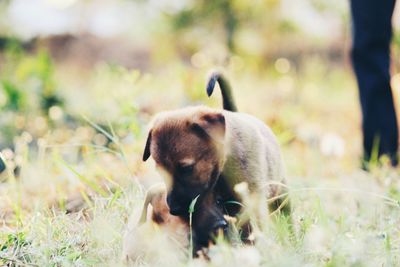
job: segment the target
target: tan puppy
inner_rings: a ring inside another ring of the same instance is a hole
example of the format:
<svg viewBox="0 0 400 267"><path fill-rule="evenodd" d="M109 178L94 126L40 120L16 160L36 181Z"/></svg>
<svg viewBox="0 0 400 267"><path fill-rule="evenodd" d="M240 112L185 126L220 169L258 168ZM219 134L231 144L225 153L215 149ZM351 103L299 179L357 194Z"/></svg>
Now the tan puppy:
<svg viewBox="0 0 400 267"><path fill-rule="evenodd" d="M234 188L236 184L246 182L251 196L256 196L259 202L257 208L258 217L262 219L267 211L265 199L273 197L283 192L282 188L276 184L283 183L285 177L279 146L272 131L261 121L251 115L235 112L236 108L227 82L221 74L215 72L209 81L207 90L208 94L212 94L215 83L219 82L222 93L225 110L212 109L204 106L183 108L178 110L160 113L155 118L147 139L143 157L144 162L152 155L156 163L157 168L164 177L167 185L167 202L172 215L186 216L189 205L193 199L200 195L198 201L203 201L210 194L216 193L222 198L222 202L243 201L239 195L235 193ZM224 208L227 214L235 216L241 209L236 205L230 205ZM272 205L275 208L280 206L282 201L279 197Z"/></svg>
<svg viewBox="0 0 400 267"><path fill-rule="evenodd" d="M124 236L123 245L123 259L127 262L135 262L142 259L149 259L153 260L163 256L161 253L167 251L177 254L177 251L186 249L189 244L188 240L189 231L189 227L187 223L179 217L170 214L166 201L166 190L164 184L159 184L150 188L146 195L139 221L130 223ZM136 214L132 215L137 218Z"/></svg>
<svg viewBox="0 0 400 267"><path fill-rule="evenodd" d="M189 223L184 216L172 216L166 201L167 192L164 184L157 184L149 189L146 195L139 221L132 226L129 226L124 238L123 251L124 259L128 261L134 261L147 255L152 251L150 254L157 254L157 250L165 248L157 248L156 244L161 240L168 239L169 247L175 250L187 251L189 243ZM192 253L196 255L197 251L208 246L209 241L216 233L212 231L217 228L226 230L228 226L224 216L222 206L218 204L219 199L213 194L209 194L207 199L195 206L195 210L193 213L193 221L192 225L193 233L193 249Z"/></svg>

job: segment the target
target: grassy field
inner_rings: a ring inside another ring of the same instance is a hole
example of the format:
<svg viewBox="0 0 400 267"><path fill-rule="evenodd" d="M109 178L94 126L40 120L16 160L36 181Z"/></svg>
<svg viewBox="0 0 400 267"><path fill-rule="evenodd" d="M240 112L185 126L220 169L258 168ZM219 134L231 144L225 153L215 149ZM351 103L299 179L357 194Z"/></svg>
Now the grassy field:
<svg viewBox="0 0 400 267"><path fill-rule="evenodd" d="M222 66L232 84L239 110L257 116L272 128L282 147L293 211L293 220L296 238L293 242L287 222L281 219L276 223L267 218L255 246L231 245L220 242L209 251L210 261L189 258L189 248L177 249L161 232L151 231L141 242L151 250L133 266L400 266L400 171L386 166L385 161L378 167L375 158L369 173L360 170L361 143L360 118L357 90L348 58L350 31L347 1L314 0L310 1L182 1L182 7L175 1L170 5L164 1L32 1L31 6L18 0L0 2L0 153L8 168L0 174L0 266L124 266L122 259L123 236L130 222L136 222L147 188L160 180L151 161L143 163L141 159L151 117L158 112L193 105L222 106L219 94L207 99L205 88L207 73L216 66ZM41 37L37 29L46 24L60 26L58 18L71 20L79 29L60 36ZM393 60L393 88L399 93L399 62ZM399 58L399 32L394 32L393 59ZM36 38L23 44L14 33L22 32ZM132 29L116 37L107 34L120 31L117 26ZM38 11L47 22L34 26Z"/></svg>
<svg viewBox="0 0 400 267"><path fill-rule="evenodd" d="M15 87L22 86L33 88L39 83L58 92L63 104L53 102L46 115L40 109L37 94L20 96L25 109L4 111L1 116L1 125L13 149L4 148L1 152L7 163L7 170L0 175L0 265L11 266L124 266L121 260L122 238L131 214L141 207L146 188L160 180L152 162L142 163L141 158L149 123L153 114L165 110L200 104L216 107L221 107L220 97L207 98L204 87L209 69L207 65L200 68L189 68L181 63L172 64L167 68L146 73L106 64L99 64L92 70L76 69L67 64L55 66L44 55L9 58L7 68L2 70L2 76L14 82ZM232 57L224 69L233 84L235 97L240 110L255 115L270 125L281 143L287 171L287 178L293 210L293 218L297 241L291 243L287 225L283 223L274 224L267 220L265 230L258 238L254 248L240 245L233 247L221 242L210 251L211 262L189 259L187 249L171 253L165 240L157 238L157 231L150 236L153 248L152 253L134 266L376 266L400 266L400 171L385 166L375 167L368 173L360 170L361 137L359 131L360 119L356 87L349 67L335 66L317 57L308 59L298 66L284 58L278 59L263 71L244 64L240 57ZM51 93L42 92L47 98Z"/></svg>

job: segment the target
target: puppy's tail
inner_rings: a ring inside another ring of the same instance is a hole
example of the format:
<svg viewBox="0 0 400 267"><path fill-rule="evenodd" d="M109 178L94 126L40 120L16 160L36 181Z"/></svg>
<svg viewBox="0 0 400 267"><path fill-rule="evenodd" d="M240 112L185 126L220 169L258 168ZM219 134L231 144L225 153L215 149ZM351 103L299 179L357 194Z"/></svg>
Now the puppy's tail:
<svg viewBox="0 0 400 267"><path fill-rule="evenodd" d="M221 90L223 102L223 107L225 110L232 111L237 111L237 108L233 98L231 86L224 76L219 72L213 72L211 75L206 88L208 96L210 97L214 91L215 83L218 82Z"/></svg>

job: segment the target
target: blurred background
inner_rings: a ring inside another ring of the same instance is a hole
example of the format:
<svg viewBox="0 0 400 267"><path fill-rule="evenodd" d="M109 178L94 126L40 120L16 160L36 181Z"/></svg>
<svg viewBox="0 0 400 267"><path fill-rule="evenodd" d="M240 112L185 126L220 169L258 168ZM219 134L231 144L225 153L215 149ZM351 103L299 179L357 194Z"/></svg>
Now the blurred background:
<svg viewBox="0 0 400 267"><path fill-rule="evenodd" d="M139 204L143 197L143 188L159 180L151 162L142 163L141 158L151 116L160 111L201 104L217 108L222 106L219 93L208 99L205 88L208 73L215 68L223 69L233 86L239 110L252 114L266 122L276 134L281 144L287 168L289 185L296 187L332 185L340 187L352 186L359 190L378 192L394 202L400 200L399 174L384 172L372 177L360 172L361 141L358 93L349 58L351 28L348 0L195 0L0 0L0 155L5 165L0 164L0 219L2 223L0 238L0 264L7 264L6 256L22 262L65 264L85 260L87 264L118 258L122 232L132 207ZM330 222L322 211L329 208L334 223L328 223L327 233L337 233L328 228L333 225L338 233L359 223L361 217L375 225L363 224L366 232L381 229L396 229L398 224L385 228L391 222L382 217L380 222L371 208L371 198L349 201L349 193L317 195L329 203L323 208L311 192L307 204L300 196L295 211L296 222L305 229L316 222ZM398 7L394 17L395 30L392 46L392 83L397 103L399 103L400 71L400 11ZM320 254L316 262L326 262L326 254ZM360 246L375 243L360 238ZM389 235L379 235L376 245L383 240ZM367 212L354 212L349 207ZM77 214L73 219L64 214Z"/></svg>
<svg viewBox="0 0 400 267"><path fill-rule="evenodd" d="M338 167L347 172L358 167L361 152L360 115L356 85L349 60L351 37L348 1L310 0L293 1L289 0L246 1L234 0L198 1L84 0L2 0L0 4L0 150L9 170L18 176L29 168L22 167L28 162L45 159L50 154L58 153L69 163L80 164L83 153L114 152L116 138L129 151L123 155L125 164L132 165L132 171L140 167L140 156L149 121L156 112L196 104L203 104L217 107L221 106L219 97L207 98L204 89L207 73L217 67L225 70L234 87L234 93L241 111L256 115L273 128L283 146L290 171L294 175L322 174L335 175ZM395 15L395 32L392 52L394 60L400 57L399 15ZM400 82L399 61L393 60L393 85L397 96Z"/></svg>
<svg viewBox="0 0 400 267"><path fill-rule="evenodd" d="M207 98L204 89L207 73L217 67L225 70L234 87L234 92L240 110L256 115L272 127L281 142L290 173L295 176L320 175L335 176L338 170L351 171L358 167L361 148L359 107L356 86L349 60L351 37L348 1L310 0L293 1L289 0L246 1L232 0L173 1L155 0L148 1L74 0L2 0L0 6L0 151L8 167L8 174L1 177L4 182L10 174L21 177L40 162L49 167L54 163L54 157L69 164L82 164L86 154L101 158L114 156L136 175L144 168L140 163L141 151L151 117L157 112L195 104L203 104L217 107L221 106L219 97ZM394 20L396 28L392 51L393 59L399 58L400 51L399 16L397 11ZM399 61L393 60L393 85L397 99L400 80ZM128 151L121 155L121 147Z"/></svg>

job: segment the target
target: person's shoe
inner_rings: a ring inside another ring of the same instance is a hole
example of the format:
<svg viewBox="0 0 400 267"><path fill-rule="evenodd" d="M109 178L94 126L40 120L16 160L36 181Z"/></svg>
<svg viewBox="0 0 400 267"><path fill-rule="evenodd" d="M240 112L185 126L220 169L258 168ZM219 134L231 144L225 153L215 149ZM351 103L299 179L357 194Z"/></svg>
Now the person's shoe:
<svg viewBox="0 0 400 267"><path fill-rule="evenodd" d="M399 155L396 153L390 157L391 161L391 165L394 167L396 167L399 163Z"/></svg>
<svg viewBox="0 0 400 267"><path fill-rule="evenodd" d="M361 161L361 169L368 172L370 171L372 166L382 167L381 166L386 162L382 159L386 158L389 162L392 167L394 167L398 166L399 162L399 155L396 153L392 153L390 154L382 154L376 158L372 158L372 157L365 154Z"/></svg>

